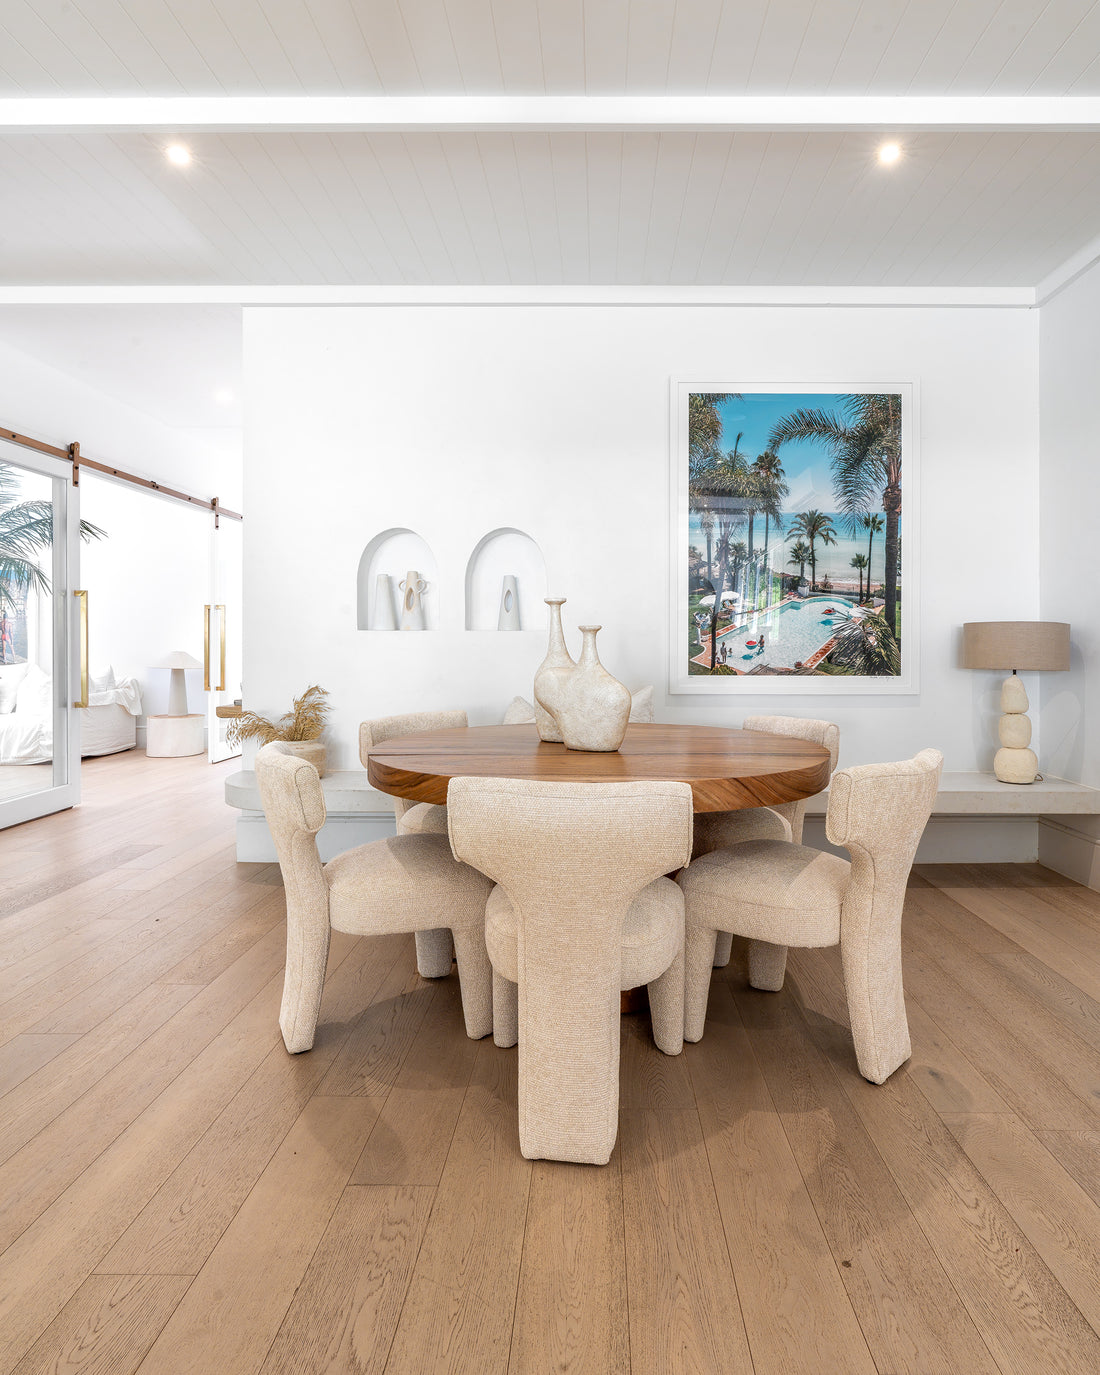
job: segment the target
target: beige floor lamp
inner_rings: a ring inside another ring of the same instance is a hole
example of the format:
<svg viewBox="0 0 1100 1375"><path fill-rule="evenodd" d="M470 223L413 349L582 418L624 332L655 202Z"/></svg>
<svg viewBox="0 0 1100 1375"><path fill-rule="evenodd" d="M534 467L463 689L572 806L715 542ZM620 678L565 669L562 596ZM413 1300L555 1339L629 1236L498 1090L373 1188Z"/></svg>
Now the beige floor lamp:
<svg viewBox="0 0 1100 1375"><path fill-rule="evenodd" d="M1001 782L1028 784L1036 781L1039 760L1030 746L1032 730L1027 713L1029 702L1025 687L1017 676L1017 670L1033 671L1068 670L1070 666L1070 627L1067 623L1026 621L965 623L963 629L963 667L975 669L1012 670L1002 685L998 734L1000 747L994 757L994 773Z"/></svg>

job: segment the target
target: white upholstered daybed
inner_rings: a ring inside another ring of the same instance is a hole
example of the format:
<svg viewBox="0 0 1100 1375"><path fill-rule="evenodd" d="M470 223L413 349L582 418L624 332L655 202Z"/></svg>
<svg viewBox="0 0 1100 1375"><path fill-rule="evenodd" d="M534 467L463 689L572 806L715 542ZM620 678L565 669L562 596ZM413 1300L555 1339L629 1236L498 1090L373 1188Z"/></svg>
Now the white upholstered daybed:
<svg viewBox="0 0 1100 1375"><path fill-rule="evenodd" d="M52 760L52 685L50 677L38 665L0 665L0 765L44 763ZM116 680L110 668L105 675L89 679L89 707L77 709L82 756L104 755L133 748L136 743L136 720L142 709L140 690L134 678Z"/></svg>

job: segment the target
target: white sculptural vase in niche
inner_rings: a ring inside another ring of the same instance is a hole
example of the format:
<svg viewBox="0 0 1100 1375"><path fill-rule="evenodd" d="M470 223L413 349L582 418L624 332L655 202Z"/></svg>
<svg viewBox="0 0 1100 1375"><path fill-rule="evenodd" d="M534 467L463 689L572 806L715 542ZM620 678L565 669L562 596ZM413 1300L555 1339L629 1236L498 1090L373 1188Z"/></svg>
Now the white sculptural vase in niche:
<svg viewBox="0 0 1100 1375"><path fill-rule="evenodd" d="M994 757L994 773L1000 781L1017 784L1029 784L1035 781L1038 771L1037 755L1029 748L1031 737L1031 724L1027 713L1029 702L1025 686L1015 673L1003 681L1001 696L1001 716L998 722L998 734L1000 746Z"/></svg>
<svg viewBox="0 0 1100 1375"><path fill-rule="evenodd" d="M391 580L389 575L380 572L376 579L376 590L372 629L394 631L397 627L394 609Z"/></svg>
<svg viewBox="0 0 1100 1375"><path fill-rule="evenodd" d="M552 714L561 730L564 744L571 750L593 752L612 752L618 750L626 733L631 707L630 691L603 667L596 651L596 636L601 626L580 626L583 639L581 656L574 669L558 668L549 671L543 704Z"/></svg>
<svg viewBox="0 0 1100 1375"><path fill-rule="evenodd" d="M538 733L541 741L563 743L563 737L558 724L542 704L540 687L553 692L551 673L562 668L573 669L574 662L565 644L561 618L561 608L566 598L544 598L545 602L550 608L550 626L548 651L534 678L535 716Z"/></svg>
<svg viewBox="0 0 1100 1375"><path fill-rule="evenodd" d="M517 587L517 581L515 575L505 575L503 578L501 600L497 627L498 631L517 631L521 629L520 620Z"/></svg>
<svg viewBox="0 0 1100 1375"><path fill-rule="evenodd" d="M400 625L400 631L422 631L426 629L424 597L429 585L416 570L408 570L405 579L398 584L402 594L402 603Z"/></svg>

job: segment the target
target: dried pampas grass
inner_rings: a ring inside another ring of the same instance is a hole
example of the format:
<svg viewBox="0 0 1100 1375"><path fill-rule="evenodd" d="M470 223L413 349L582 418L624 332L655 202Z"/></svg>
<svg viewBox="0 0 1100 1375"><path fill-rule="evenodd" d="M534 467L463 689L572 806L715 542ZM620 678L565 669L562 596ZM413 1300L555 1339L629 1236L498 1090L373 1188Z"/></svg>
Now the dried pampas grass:
<svg viewBox="0 0 1100 1375"><path fill-rule="evenodd" d="M315 740L321 736L330 706L324 699L328 696L327 691L315 685L309 687L293 704L292 710L275 722L250 711L245 711L231 723L227 731L227 738L232 745L251 738L265 744L276 740L289 742Z"/></svg>

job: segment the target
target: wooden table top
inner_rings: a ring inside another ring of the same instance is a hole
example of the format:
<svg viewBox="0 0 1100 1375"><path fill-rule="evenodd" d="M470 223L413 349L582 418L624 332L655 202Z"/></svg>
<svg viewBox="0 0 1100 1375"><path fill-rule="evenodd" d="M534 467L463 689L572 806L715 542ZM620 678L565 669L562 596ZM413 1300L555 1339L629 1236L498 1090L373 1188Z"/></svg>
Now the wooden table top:
<svg viewBox="0 0 1100 1375"><path fill-rule="evenodd" d="M564 745L540 742L534 724L461 728L412 734L384 741L368 753L368 781L379 791L421 802L445 804L449 778L460 776L504 777L563 782L683 781L691 784L696 812L735 810L798 800L816 794L828 786L830 774L828 751L810 742L772 734L702 726L661 724L631 724L619 752L595 753L567 750Z"/></svg>

